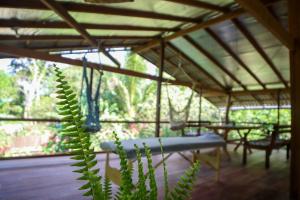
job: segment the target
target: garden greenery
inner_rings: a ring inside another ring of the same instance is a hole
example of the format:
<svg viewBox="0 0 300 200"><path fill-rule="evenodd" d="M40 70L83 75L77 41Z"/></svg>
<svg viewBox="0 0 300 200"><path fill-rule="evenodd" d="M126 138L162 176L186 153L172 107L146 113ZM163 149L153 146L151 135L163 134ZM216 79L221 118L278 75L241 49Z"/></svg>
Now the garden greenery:
<svg viewBox="0 0 300 200"><path fill-rule="evenodd" d="M59 113L62 117L63 125L62 133L66 140L66 147L70 150L73 155L71 158L77 162L71 165L79 168L73 172L75 172L80 174L79 180L85 181L85 184L78 189L81 190L85 190L83 196L91 196L93 200L107 200L111 199L126 200L156 200L158 197L158 193L155 175L155 169L152 164L152 157L151 152L148 146L144 143L145 152L147 163L148 172L145 176L142 159L142 155L136 144L135 146L137 158L138 174L138 179L137 183L134 183L132 178L133 170L130 164L121 142L114 132L115 143L120 160L121 185L117 193L113 198L111 181L106 177L103 179L99 174L100 169L96 168L97 162L96 155L94 151L91 147L90 135L83 129L84 121L76 95L68 83L60 70L57 67L55 70L58 84L57 87L57 97L59 100L57 104ZM164 179L164 187L165 191L164 198L166 200L183 200L189 198L197 173L200 167L199 162L194 163L183 175L173 190L169 192L168 175L162 145L161 146L161 152L163 161Z"/></svg>

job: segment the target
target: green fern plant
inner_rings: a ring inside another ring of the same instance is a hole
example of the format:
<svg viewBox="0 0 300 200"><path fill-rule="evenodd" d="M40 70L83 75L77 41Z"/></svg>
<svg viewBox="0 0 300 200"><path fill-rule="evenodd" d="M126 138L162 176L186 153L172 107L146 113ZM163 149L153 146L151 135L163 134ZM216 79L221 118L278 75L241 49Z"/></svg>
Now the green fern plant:
<svg viewBox="0 0 300 200"><path fill-rule="evenodd" d="M83 128L84 122L83 117L80 111L80 107L75 94L67 82L59 69L55 68L57 80L57 97L59 100L57 104L59 114L62 116L63 126L62 134L66 139L66 146L74 156L70 157L77 162L71 165L79 168L73 172L79 173L81 175L78 179L86 182L78 190L85 190L83 196L91 196L93 200L108 200L112 199L123 200L156 200L158 191L155 176L155 169L152 164L152 157L151 152L148 146L144 144L145 153L147 161L148 172L145 177L142 159L142 153L136 144L135 146L138 169L138 180L136 184L133 182L132 177L133 170L125 152L121 142L116 133L114 133L116 150L120 160L121 184L120 188L114 198L112 194L112 185L110 180L106 176L103 181L102 178L99 174L100 169L96 167L97 164L96 155L91 147L90 136ZM201 164L197 162L188 169L180 179L174 190L170 192L168 186L168 176L162 144L161 146L161 152L163 161L164 179L165 194L164 197L165 200L183 200L189 198L192 187ZM160 138L159 141L161 145Z"/></svg>

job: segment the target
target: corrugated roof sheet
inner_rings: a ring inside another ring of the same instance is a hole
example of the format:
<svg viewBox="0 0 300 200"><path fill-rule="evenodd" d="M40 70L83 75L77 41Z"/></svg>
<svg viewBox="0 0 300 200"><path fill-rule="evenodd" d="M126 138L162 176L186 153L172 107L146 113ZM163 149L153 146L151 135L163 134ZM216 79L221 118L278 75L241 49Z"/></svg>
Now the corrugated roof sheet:
<svg viewBox="0 0 300 200"><path fill-rule="evenodd" d="M230 88L234 91L253 90L251 94L246 91L244 95L235 95L233 99L235 106L270 105L278 104L275 96L267 91L263 95L260 91L266 91L261 84L204 29L190 33L186 35L196 44L194 45L181 36L169 42L181 52L177 52L167 44L166 50L165 71L178 80L188 82L197 82L203 88L223 91L224 93L216 96L207 95L207 99L217 106L224 106L226 102L225 88ZM10 27L0 26L0 43L14 46L47 51L57 51L61 50L89 48L87 42L80 38L80 34L76 30L69 28L22 28ZM245 36L232 22L228 20L209 27L213 32L232 50L258 79L271 91L277 91L277 89L284 89L284 85L277 75ZM236 18L246 29L267 55L287 83L290 79L288 51L271 33L248 14L244 14ZM164 0L136 0L136 2L104 5L113 8L124 8L183 17L200 20L208 20L218 12L171 2ZM77 22L97 24L141 26L167 28L184 28L193 26L193 23L171 20L163 20L138 17L114 15L108 14L75 12L71 11L70 13ZM144 45L154 37L171 34L173 32L120 30L88 29L88 33L94 37L102 37L101 44L110 48L117 46L133 46ZM60 17L52 11L48 10L9 8L0 5L0 20L26 20L54 22L63 22ZM286 1L279 1L269 6L269 10L280 22L286 29L287 26L287 8ZM157 47L139 54L157 66L159 62L159 48ZM237 7L232 0L202 0L202 1L223 7L232 8ZM289 104L289 93L284 91L281 95L282 104ZM55 39L34 40L34 38L20 39L25 36L43 37L47 35ZM197 49L195 45L202 47L212 57L210 58ZM67 1L83 3L83 0ZM71 38L57 38L64 35ZM79 37L73 39L71 36ZM211 59L216 59L214 63ZM121 38L116 39L117 35Z"/></svg>

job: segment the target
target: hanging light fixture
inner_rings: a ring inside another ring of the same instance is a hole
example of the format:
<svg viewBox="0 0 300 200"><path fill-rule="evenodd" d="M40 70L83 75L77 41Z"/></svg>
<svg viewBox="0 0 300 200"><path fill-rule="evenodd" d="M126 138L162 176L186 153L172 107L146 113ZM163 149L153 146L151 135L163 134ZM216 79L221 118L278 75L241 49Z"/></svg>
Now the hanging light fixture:
<svg viewBox="0 0 300 200"><path fill-rule="evenodd" d="M85 2L90 3L102 4L103 3L121 3L130 2L134 2L134 0L84 0Z"/></svg>

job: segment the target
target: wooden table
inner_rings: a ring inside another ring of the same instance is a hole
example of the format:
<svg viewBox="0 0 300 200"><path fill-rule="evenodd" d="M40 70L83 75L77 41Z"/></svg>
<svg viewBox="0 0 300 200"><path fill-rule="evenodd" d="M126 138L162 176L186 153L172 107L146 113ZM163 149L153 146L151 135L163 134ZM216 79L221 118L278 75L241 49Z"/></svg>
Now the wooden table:
<svg viewBox="0 0 300 200"><path fill-rule="evenodd" d="M263 127L255 125L248 126L250 125L233 125L224 124L220 125L208 125L204 126L204 127L214 131L216 134L223 135L226 144L230 142L230 140L228 140L228 136L231 131L237 131L238 134L240 138L239 142L235 148L235 150L237 150L239 146L245 143L246 139L250 132L254 129L259 129ZM227 149L227 145L225 145L224 150L224 151L227 156L230 161L231 159L230 155ZM244 145L243 154L244 156L247 152L245 145ZM220 132L223 131L223 133Z"/></svg>

